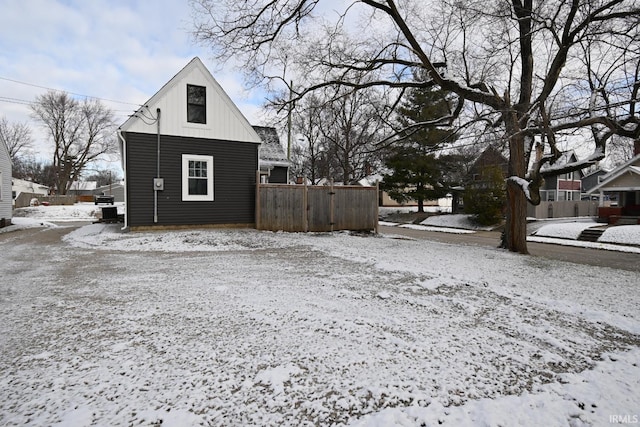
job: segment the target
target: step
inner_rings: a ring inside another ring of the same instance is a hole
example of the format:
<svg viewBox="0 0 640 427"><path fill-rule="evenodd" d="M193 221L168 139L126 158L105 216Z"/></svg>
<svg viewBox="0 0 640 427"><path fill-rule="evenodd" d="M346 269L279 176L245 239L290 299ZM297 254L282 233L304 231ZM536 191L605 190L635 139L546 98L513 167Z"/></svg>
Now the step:
<svg viewBox="0 0 640 427"><path fill-rule="evenodd" d="M577 240L581 241L585 241L596 242L599 238L604 232L605 230L601 228L587 228L582 231Z"/></svg>

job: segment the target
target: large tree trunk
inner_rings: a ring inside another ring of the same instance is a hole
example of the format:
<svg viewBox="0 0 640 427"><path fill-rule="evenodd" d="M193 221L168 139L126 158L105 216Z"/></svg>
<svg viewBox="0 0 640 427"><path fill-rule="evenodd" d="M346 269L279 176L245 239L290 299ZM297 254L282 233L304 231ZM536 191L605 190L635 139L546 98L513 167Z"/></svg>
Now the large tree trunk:
<svg viewBox="0 0 640 427"><path fill-rule="evenodd" d="M507 188L507 209L505 229L502 239L501 247L505 248L513 252L518 252L524 254L528 253L526 238L526 231L527 201L522 189L511 181L508 181Z"/></svg>
<svg viewBox="0 0 640 427"><path fill-rule="evenodd" d="M513 252L518 252L524 254L528 254L526 235L527 200L522 188L511 180L507 180L507 208L505 229L502 238L501 247L505 248ZM509 142L509 154L508 177L515 176L524 178L526 171L524 149L525 139L523 135L519 133L517 117L515 112L507 113L506 127L508 135L511 135Z"/></svg>

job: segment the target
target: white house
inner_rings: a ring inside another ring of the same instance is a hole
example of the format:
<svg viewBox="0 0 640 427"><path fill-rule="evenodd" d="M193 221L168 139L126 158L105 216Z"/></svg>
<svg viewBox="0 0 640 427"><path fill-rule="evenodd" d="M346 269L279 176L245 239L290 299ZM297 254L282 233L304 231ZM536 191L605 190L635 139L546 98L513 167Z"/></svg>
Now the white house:
<svg viewBox="0 0 640 427"><path fill-rule="evenodd" d="M11 224L12 212L12 194L11 185L12 165L8 148L4 141L0 141L0 226Z"/></svg>
<svg viewBox="0 0 640 427"><path fill-rule="evenodd" d="M14 199L18 197L21 193L27 193L44 196L49 196L49 187L31 181L14 178L12 180L12 191Z"/></svg>

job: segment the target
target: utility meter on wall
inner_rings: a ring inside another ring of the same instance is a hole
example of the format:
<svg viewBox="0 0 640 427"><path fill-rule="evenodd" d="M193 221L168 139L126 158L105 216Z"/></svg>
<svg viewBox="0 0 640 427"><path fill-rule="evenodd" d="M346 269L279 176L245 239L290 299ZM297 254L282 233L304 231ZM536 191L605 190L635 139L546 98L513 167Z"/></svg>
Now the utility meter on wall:
<svg viewBox="0 0 640 427"><path fill-rule="evenodd" d="M164 179L162 178L154 178L153 183L154 190L159 191L165 190L164 189Z"/></svg>

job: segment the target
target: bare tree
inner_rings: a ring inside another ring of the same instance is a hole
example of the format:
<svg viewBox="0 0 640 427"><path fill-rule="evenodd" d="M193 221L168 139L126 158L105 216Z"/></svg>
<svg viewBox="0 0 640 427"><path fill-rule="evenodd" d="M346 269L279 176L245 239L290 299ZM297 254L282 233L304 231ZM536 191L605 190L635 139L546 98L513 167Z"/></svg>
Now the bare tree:
<svg viewBox="0 0 640 427"><path fill-rule="evenodd" d="M30 127L25 123L9 123L5 116L0 119L0 141L4 141L9 150L9 154L12 161L15 164L19 156L32 147L33 143Z"/></svg>
<svg viewBox="0 0 640 427"><path fill-rule="evenodd" d="M320 179L326 175L323 171L323 140L321 128L322 124L322 103L318 96L314 94L307 97L297 104L293 112L293 125L300 138L293 148L293 159L295 172L300 176L306 177L314 185L318 183Z"/></svg>
<svg viewBox="0 0 640 427"><path fill-rule="evenodd" d="M398 88L414 86L408 70L421 69L431 79L421 85L433 85L458 96L458 106L446 118L461 125L473 121L486 123L487 127L499 131L509 150L509 177L507 181L507 220L502 245L512 251L526 253L526 203L540 203L539 190L544 174L577 170L603 158L607 142L614 135L635 139L640 138L640 120L636 110L638 78L633 76L636 70L640 5L634 0L546 0L507 0L433 1L359 0L347 1L331 23L327 13L321 19L324 2L317 0L193 0L196 39L211 46L218 57L240 59L250 72L272 80L270 55L281 42L297 41L299 72L307 78L305 89L298 92L298 97L326 86L338 85L356 90L364 87L379 86ZM591 154L579 162L556 168L553 163L561 156L560 140L590 131ZM606 73L608 85L590 84L607 63L611 69ZM536 144L544 144L546 155L528 167ZM587 66L583 64L585 49L593 53ZM370 77L366 80L359 79L364 72ZM356 15L366 20L355 21Z"/></svg>
<svg viewBox="0 0 640 427"><path fill-rule="evenodd" d="M56 174L56 189L61 194L66 194L73 182L77 180L83 170L88 164L101 158L101 156L115 152L117 145L114 136L114 123L112 111L101 104L97 99L86 99L79 101L70 97L67 93L51 91L37 97L35 102L31 106L35 118L39 120L48 131L54 146L54 151L52 163Z"/></svg>
<svg viewBox="0 0 640 427"><path fill-rule="evenodd" d="M301 137L304 147L298 146L295 154L303 164L303 170L312 183L316 183L323 178L330 178L347 183L357 181L366 175L368 167L381 162L375 142L380 139L385 123L376 104L381 101L379 95L371 89L353 93L345 91L338 93L329 90L319 91L302 99L294 108L294 123L296 131Z"/></svg>

